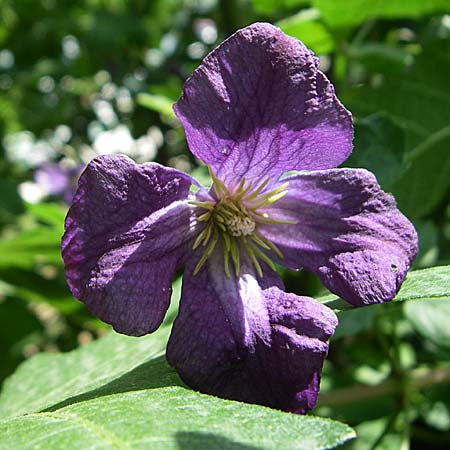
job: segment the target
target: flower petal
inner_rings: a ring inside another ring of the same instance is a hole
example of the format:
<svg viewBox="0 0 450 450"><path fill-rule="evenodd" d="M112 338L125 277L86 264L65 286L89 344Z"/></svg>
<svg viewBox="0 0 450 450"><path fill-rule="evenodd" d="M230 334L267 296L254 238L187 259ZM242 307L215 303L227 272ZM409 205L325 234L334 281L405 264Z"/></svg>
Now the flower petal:
<svg viewBox="0 0 450 450"><path fill-rule="evenodd" d="M180 99L174 109L184 128L191 151L204 162L210 165L217 176L228 183L245 175L249 179L267 176L278 177L281 173L291 170L332 168L344 161L351 152L353 135L351 115L336 98L333 87L322 73L317 70L318 60L301 42L284 34L277 28L269 24L257 23L238 31L205 58L200 66L187 81Z"/></svg>
<svg viewBox="0 0 450 450"><path fill-rule="evenodd" d="M226 398L265 405L276 408L303 413L312 408L316 401L323 362L328 350L328 340L337 325L337 318L331 310L310 298L285 293L277 287L280 283L273 271L265 270L264 277L258 281L249 263L245 262L240 277L226 277L221 266L221 255L215 253L196 277L191 274L195 260L189 261L184 281L179 314L174 324L168 346L167 358L188 385L203 392Z"/></svg>
<svg viewBox="0 0 450 450"><path fill-rule="evenodd" d="M262 225L259 230L262 235L277 245L285 257L279 262L291 268L305 268L317 274L328 289L355 305L378 303L391 300L399 289L418 250L417 235L413 226L399 211L392 196L383 192L377 182L375 176L366 170L335 169L301 174L282 180L289 181L288 194L266 211L272 218L297 221L296 225Z"/></svg>
<svg viewBox="0 0 450 450"><path fill-rule="evenodd" d="M190 252L190 240L194 233L191 208L186 201L191 181L190 177L176 170L163 167L155 163L138 165L125 156L104 156L92 161L80 178L77 194L67 216L62 244L62 251L68 283L74 296L84 302L93 313L120 332L132 335L141 335L155 330L161 323L170 300L172 278L176 269Z"/></svg>

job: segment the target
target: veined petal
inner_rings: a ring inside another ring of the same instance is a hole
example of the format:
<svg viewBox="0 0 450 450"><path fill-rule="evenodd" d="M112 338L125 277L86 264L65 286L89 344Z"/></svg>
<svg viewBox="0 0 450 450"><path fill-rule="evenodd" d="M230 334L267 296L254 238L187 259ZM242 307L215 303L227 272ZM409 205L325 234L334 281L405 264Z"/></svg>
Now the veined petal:
<svg viewBox="0 0 450 450"><path fill-rule="evenodd" d="M215 252L197 275L191 276L196 259L190 260L185 275L179 314L174 324L168 346L167 358L188 385L203 392L226 398L265 405L279 409L303 413L315 406L323 363L328 349L328 340L337 325L337 318L331 310L310 298L287 294L279 289L280 281L274 272L264 267L263 279L257 279L250 262L244 258L241 275L226 277L223 273L220 252Z"/></svg>
<svg viewBox="0 0 450 450"><path fill-rule="evenodd" d="M204 162L212 167L215 174L228 185L245 176L250 179L272 176L276 178L284 172L291 170L322 169L335 167L346 159L351 152L353 135L351 115L336 98L332 85L317 68L319 60L299 41L286 35L270 24L256 23L236 32L206 57L200 66L187 81L180 99L174 109L184 128L191 151Z"/></svg>
<svg viewBox="0 0 450 450"><path fill-rule="evenodd" d="M62 251L68 283L74 296L84 302L93 313L122 333L133 335L142 335L155 330L162 321L170 300L172 278L176 269L189 254L195 232L192 220L192 210L186 200L191 182L190 177L176 170L163 167L155 163L138 165L125 156L104 156L92 161L80 178L77 194L67 216L62 244Z"/></svg>
<svg viewBox="0 0 450 450"><path fill-rule="evenodd" d="M354 305L377 303L391 300L399 289L418 250L417 235L413 226L397 208L394 198L382 191L373 174L365 170L337 169L295 175L282 181L289 181L289 193L266 211L271 218L295 221L294 225L281 225L262 224L258 232L276 244L284 256L280 263L294 269L302 267L317 274L328 289Z"/></svg>

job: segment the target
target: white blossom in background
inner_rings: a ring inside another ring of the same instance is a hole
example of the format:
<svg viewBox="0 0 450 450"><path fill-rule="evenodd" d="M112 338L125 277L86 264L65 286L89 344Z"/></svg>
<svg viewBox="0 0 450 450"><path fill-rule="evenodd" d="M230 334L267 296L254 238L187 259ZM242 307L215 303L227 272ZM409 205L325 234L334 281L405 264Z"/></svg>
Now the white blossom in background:
<svg viewBox="0 0 450 450"><path fill-rule="evenodd" d="M80 45L78 40L75 36L71 35L68 35L63 38L62 43L62 47L63 57L68 60L73 60L78 58L81 52L81 50Z"/></svg>
<svg viewBox="0 0 450 450"><path fill-rule="evenodd" d="M54 159L59 150L48 141L40 139L37 140L33 133L29 131L23 131L6 135L2 142L5 149L6 157L9 161L30 168L36 167L44 162Z"/></svg>
<svg viewBox="0 0 450 450"><path fill-rule="evenodd" d="M93 154L84 148L84 156L112 154L126 154L138 162L144 162L153 160L157 153L158 148L163 144L163 135L159 128L154 126L149 128L148 132L144 135L134 139L129 129L125 125L121 124L113 129L102 131L96 134L92 144Z"/></svg>
<svg viewBox="0 0 450 450"><path fill-rule="evenodd" d="M193 26L194 32L199 39L206 44L210 45L215 43L218 37L218 32L216 24L212 19L205 18L195 20Z"/></svg>
<svg viewBox="0 0 450 450"><path fill-rule="evenodd" d="M36 183L32 181L26 181L18 184L18 192L20 196L25 202L35 204L33 203L38 203L42 201L47 195L45 191L41 186Z"/></svg>
<svg viewBox="0 0 450 450"><path fill-rule="evenodd" d="M4 49L0 51L0 69L5 70L7 70L13 67L15 60L14 55L11 51L7 49Z"/></svg>
<svg viewBox="0 0 450 450"><path fill-rule="evenodd" d="M147 50L146 51L144 57L144 61L147 66L154 67L160 67L163 63L165 59L165 57L164 52L160 49L155 48L151 48Z"/></svg>
<svg viewBox="0 0 450 450"><path fill-rule="evenodd" d="M108 101L104 100L95 100L93 103L93 109L96 115L101 122L107 126L112 127L118 123L118 119L116 114L112 106Z"/></svg>

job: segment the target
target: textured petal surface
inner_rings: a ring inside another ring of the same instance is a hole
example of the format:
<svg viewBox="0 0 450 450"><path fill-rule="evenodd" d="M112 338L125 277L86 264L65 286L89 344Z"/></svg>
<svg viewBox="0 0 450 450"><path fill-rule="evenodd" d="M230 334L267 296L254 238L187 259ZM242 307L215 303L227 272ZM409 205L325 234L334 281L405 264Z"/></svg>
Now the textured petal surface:
<svg viewBox="0 0 450 450"><path fill-rule="evenodd" d="M155 330L160 324L170 301L172 277L177 267L182 263L189 251L193 231L191 210L186 200L192 180L186 175L176 170L165 168L155 163L136 164L129 158L122 156L103 156L92 161L80 178L77 194L67 216L62 244L62 252L68 282L74 296L83 301L93 313L106 322L112 324L117 331L132 335L141 335Z"/></svg>
<svg viewBox="0 0 450 450"><path fill-rule="evenodd" d="M257 23L238 31L205 58L201 65L186 82L182 96L174 108L184 127L190 150L205 163L211 165L215 173L224 181L228 183L245 175L248 179L271 175L277 178L282 172L298 169L322 169L335 167L346 159L351 152L353 131L350 113L339 103L329 82L323 74L317 70L318 61L301 42L284 34L277 28L269 24Z"/></svg>
<svg viewBox="0 0 450 450"><path fill-rule="evenodd" d="M337 325L337 318L331 310L310 298L287 294L279 289L280 281L276 274L267 269L262 280L257 280L248 264L244 264L240 277L226 277L221 266L222 255L216 253L196 276L192 276L194 261L190 261L185 275L179 314L174 324L168 347L167 356L169 363L175 367L184 381L190 386L203 392L241 401L261 404L280 409L303 413L315 406L323 363L328 349L328 340Z"/></svg>
<svg viewBox="0 0 450 450"><path fill-rule="evenodd" d="M413 226L397 208L394 198L381 190L373 174L364 170L337 169L296 175L283 181L289 181L288 194L266 211L271 217L297 221L296 225L262 225L259 232L278 246L285 257L279 262L291 268L305 268L317 274L328 289L355 305L378 303L391 300L399 289L418 250L417 235Z"/></svg>

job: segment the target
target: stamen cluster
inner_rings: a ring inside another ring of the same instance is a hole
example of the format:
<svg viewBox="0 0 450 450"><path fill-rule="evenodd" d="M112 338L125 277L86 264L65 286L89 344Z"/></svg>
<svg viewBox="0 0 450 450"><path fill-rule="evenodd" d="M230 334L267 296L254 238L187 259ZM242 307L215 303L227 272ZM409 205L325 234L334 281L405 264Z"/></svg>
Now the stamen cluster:
<svg viewBox="0 0 450 450"><path fill-rule="evenodd" d="M229 189L216 177L209 168L216 200L206 201L191 201L190 204L207 210L198 217L198 222L206 222L205 228L201 231L193 245L194 250L201 246L205 248L203 254L194 270L195 276L213 252L218 242L222 238L224 253L224 268L226 275L230 277L230 257L233 263L236 276L240 273L240 251L246 252L253 264L259 276L263 276L260 260L264 262L275 271L274 263L266 253L272 252L280 258L284 257L279 249L270 241L258 233L258 223L291 224L296 223L291 221L283 221L270 218L266 212L262 212L261 209L267 207L283 197L287 194L287 182L271 190L267 189L270 178L255 186L243 178L235 189Z"/></svg>

